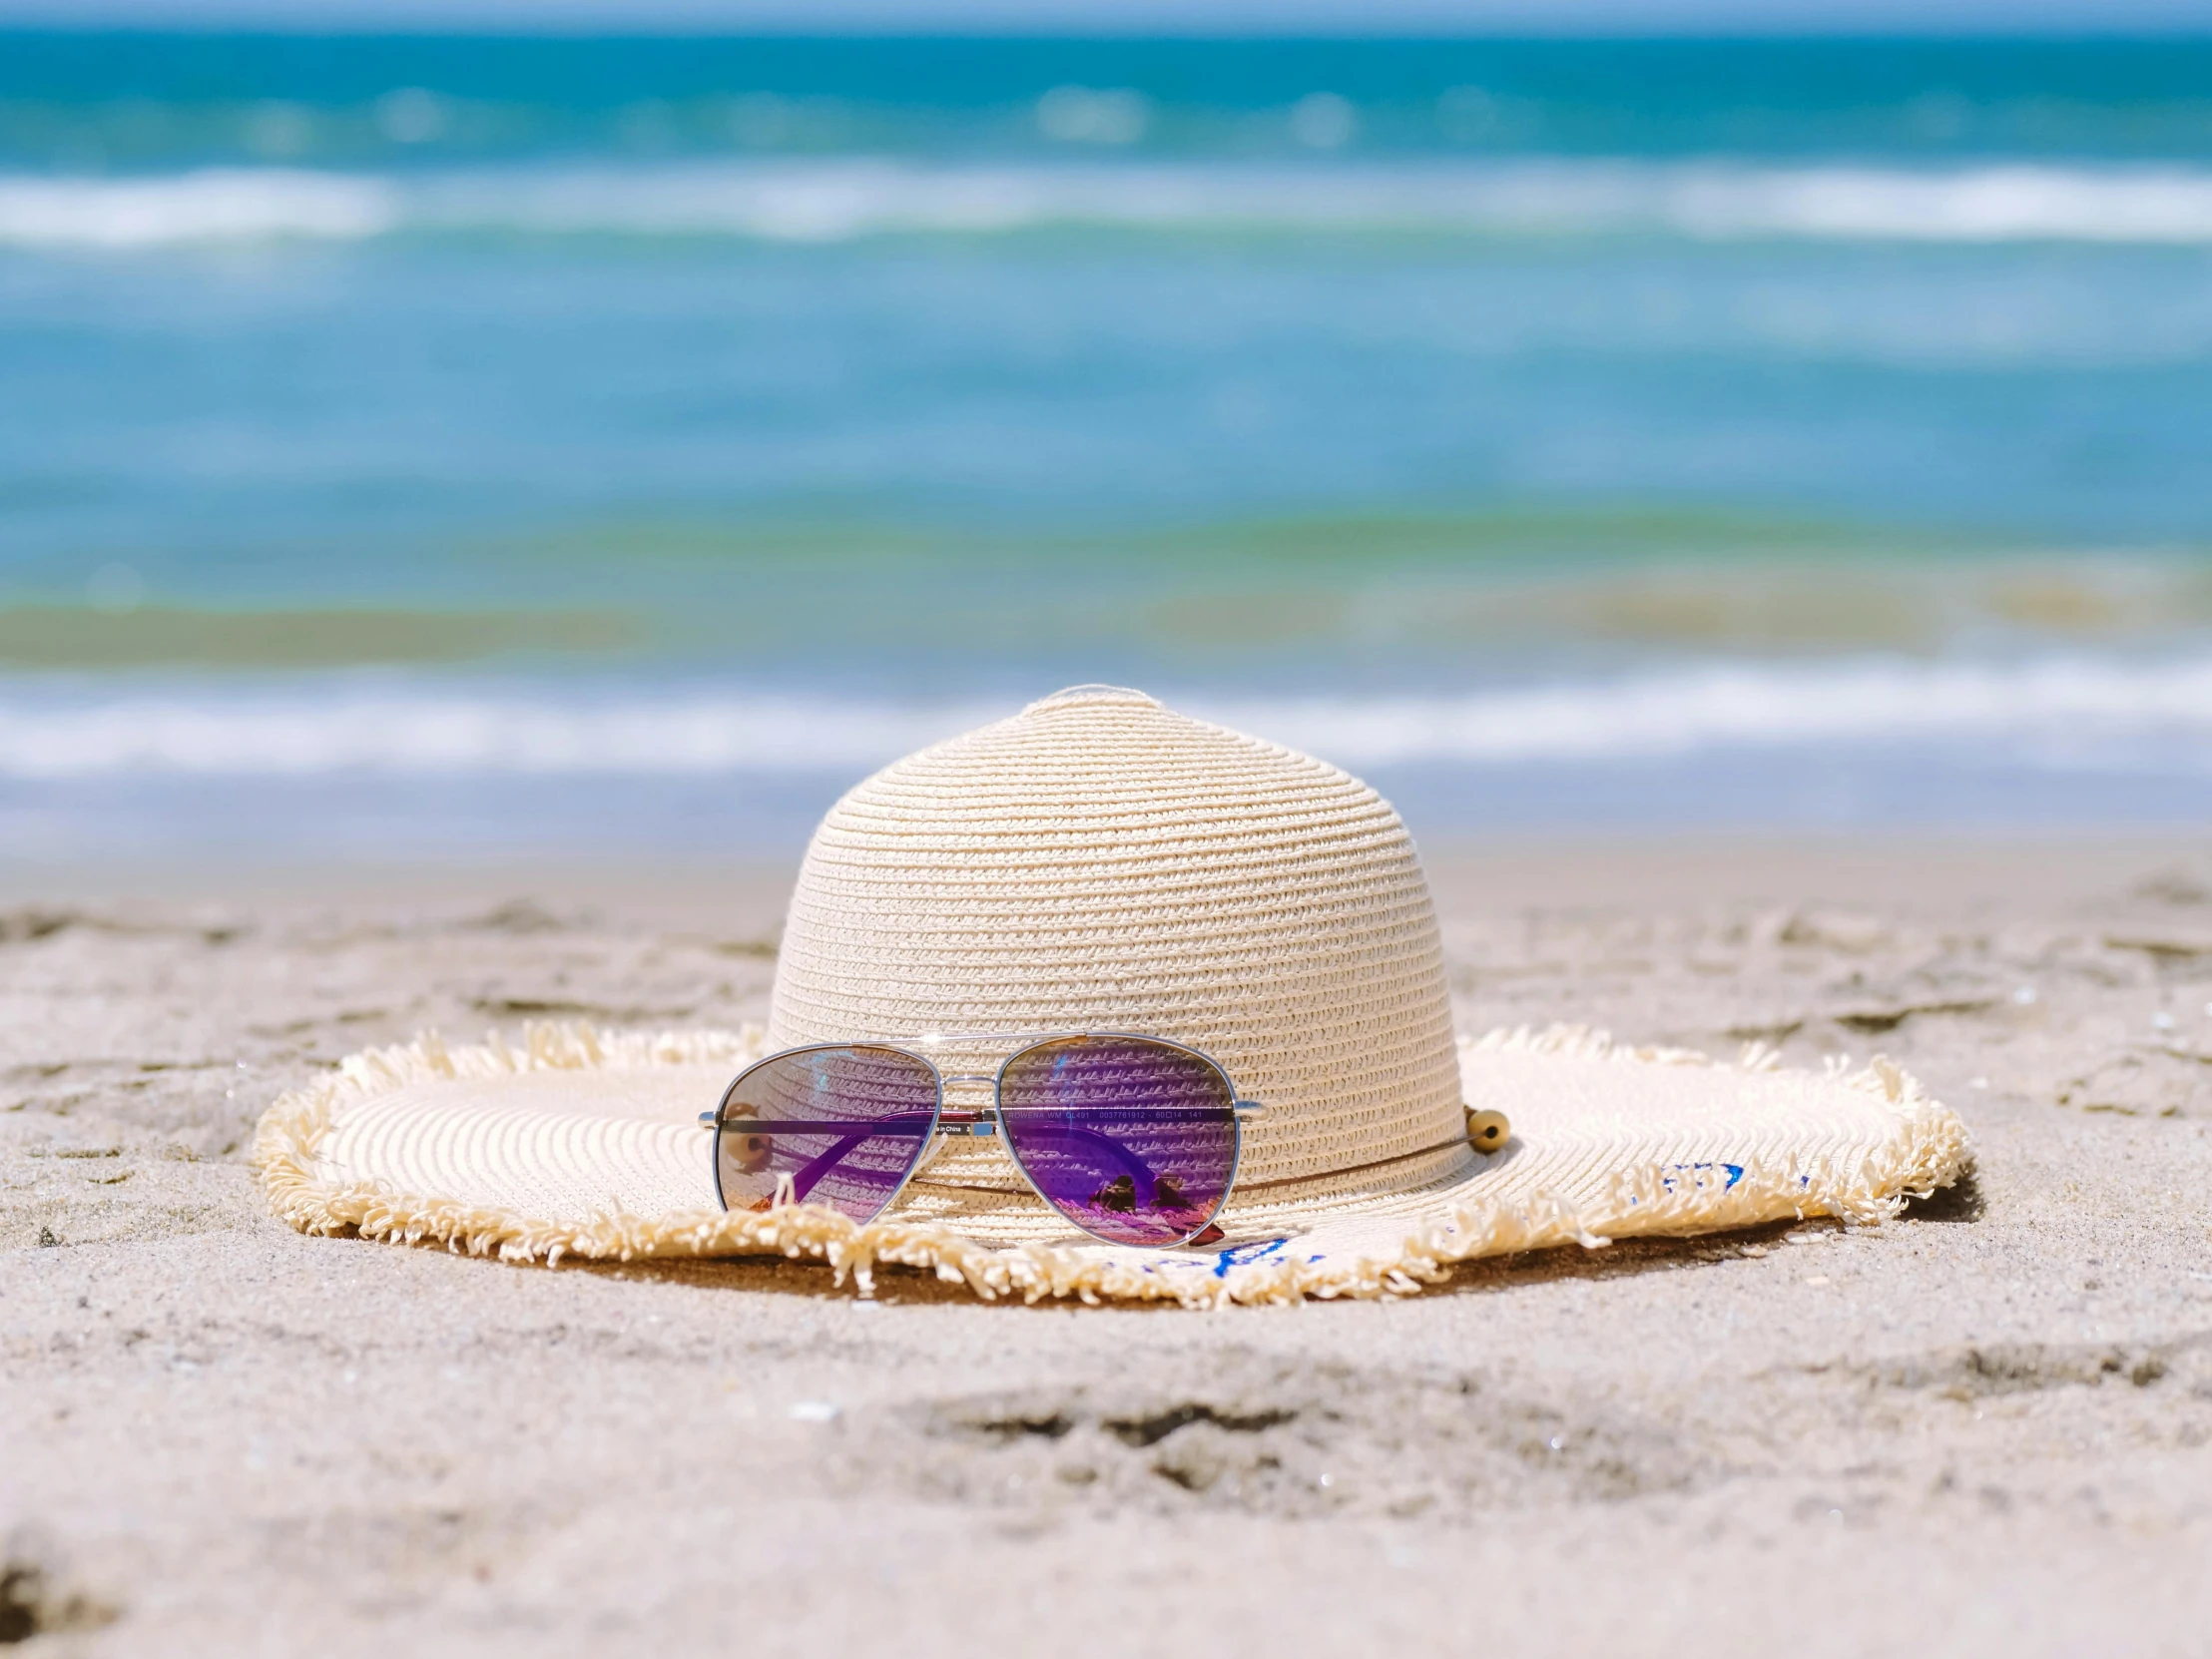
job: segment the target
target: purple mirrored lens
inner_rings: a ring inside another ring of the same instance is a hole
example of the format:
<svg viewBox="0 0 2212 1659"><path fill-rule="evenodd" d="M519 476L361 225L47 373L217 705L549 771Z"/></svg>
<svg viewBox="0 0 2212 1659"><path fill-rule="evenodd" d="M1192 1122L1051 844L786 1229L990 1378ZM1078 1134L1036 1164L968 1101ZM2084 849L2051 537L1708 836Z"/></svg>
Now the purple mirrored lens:
<svg viewBox="0 0 2212 1659"><path fill-rule="evenodd" d="M725 1097L717 1137L717 1182L723 1205L729 1210L767 1210L780 1202L826 1204L857 1223L869 1222L889 1204L930 1142L939 1098L936 1078L926 1062L894 1050L856 1046L806 1050L764 1062L740 1076Z"/></svg>
<svg viewBox="0 0 2212 1659"><path fill-rule="evenodd" d="M999 1115L1010 1149L1037 1190L1072 1224L1110 1243L1153 1246L1178 1244L1204 1228L1222 1205L1233 1177L1239 1145L1233 1091L1218 1066L1186 1050L1144 1039L1094 1036L1057 1039L1025 1050L1008 1061L1000 1079Z"/></svg>

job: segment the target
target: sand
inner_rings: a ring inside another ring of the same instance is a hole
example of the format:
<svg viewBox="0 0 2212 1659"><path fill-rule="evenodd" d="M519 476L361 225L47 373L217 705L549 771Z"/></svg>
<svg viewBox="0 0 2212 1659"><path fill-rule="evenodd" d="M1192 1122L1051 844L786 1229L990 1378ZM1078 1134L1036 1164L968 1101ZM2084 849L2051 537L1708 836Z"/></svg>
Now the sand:
<svg viewBox="0 0 2212 1659"><path fill-rule="evenodd" d="M1726 1050L1764 1038L1795 1064L1887 1051L1967 1117L1981 1154L1977 1180L1876 1230L1817 1224L1483 1264L1408 1302L1200 1313L985 1306L899 1273L867 1304L800 1266L519 1269L379 1244L299 1238L266 1218L243 1154L260 1106L346 1051L435 1026L454 1036L556 1016L619 1024L727 1024L765 1012L785 871L17 871L0 910L0 1645L89 1654L1126 1652L1225 1655L1443 1652L2204 1654L2212 1601L2212 857L2179 843L1926 843L1474 847L1431 858L1462 1023L1586 1021L1634 1038Z"/></svg>

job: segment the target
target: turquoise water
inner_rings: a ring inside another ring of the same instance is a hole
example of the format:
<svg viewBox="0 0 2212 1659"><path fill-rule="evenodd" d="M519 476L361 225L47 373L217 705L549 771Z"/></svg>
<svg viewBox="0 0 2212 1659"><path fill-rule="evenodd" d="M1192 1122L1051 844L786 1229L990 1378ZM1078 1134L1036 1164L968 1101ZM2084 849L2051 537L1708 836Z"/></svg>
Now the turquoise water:
<svg viewBox="0 0 2212 1659"><path fill-rule="evenodd" d="M789 841L835 787L914 743L1077 679L1133 680L1376 776L1439 836L1495 829L2202 822L2212 780L2212 42L1359 42L437 39L12 34L0 43L0 845L34 854L258 844L284 851Z"/></svg>

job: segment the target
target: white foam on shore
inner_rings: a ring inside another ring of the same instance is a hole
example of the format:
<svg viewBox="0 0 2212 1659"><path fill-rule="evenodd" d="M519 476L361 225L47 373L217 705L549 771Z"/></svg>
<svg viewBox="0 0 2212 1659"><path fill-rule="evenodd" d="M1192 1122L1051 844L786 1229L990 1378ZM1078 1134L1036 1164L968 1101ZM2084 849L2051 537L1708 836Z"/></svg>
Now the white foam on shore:
<svg viewBox="0 0 2212 1659"><path fill-rule="evenodd" d="M850 159L801 162L702 162L575 170L539 168L412 175L363 175L288 169L228 169L150 178L0 176L0 245L124 249L264 238L362 239L403 232L726 237L807 244L897 234L975 235L1059 226L1158 231L1420 232L1497 236L1656 235L1720 241L1771 239L1984 243L2043 241L2192 246L2212 244L2212 171L2201 167L1998 165L1943 169L1561 161L1242 166L1216 163L970 166Z"/></svg>
<svg viewBox="0 0 2212 1659"><path fill-rule="evenodd" d="M169 178L117 179L0 178L0 245L131 249L182 243L279 238L354 239L373 237L397 228L404 219L402 194L388 181L323 173L279 170L210 171Z"/></svg>
<svg viewBox="0 0 2212 1659"><path fill-rule="evenodd" d="M1702 753L1883 747L1952 753L2044 770L2212 770L2212 658L2150 663L2071 658L2022 663L1856 662L1728 665L1436 696L1224 699L1168 696L1173 706L1361 771L1382 768L1639 764ZM924 705L782 696L717 686L599 687L449 681L393 686L298 680L109 692L22 680L0 683L0 778L24 781L158 777L338 777L859 775L925 744L1012 713L1015 700Z"/></svg>

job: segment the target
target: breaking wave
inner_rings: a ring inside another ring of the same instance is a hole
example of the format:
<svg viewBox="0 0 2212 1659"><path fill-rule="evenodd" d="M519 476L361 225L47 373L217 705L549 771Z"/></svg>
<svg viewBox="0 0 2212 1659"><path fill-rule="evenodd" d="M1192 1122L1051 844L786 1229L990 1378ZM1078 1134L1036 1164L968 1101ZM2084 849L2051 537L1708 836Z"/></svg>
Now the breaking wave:
<svg viewBox="0 0 2212 1659"><path fill-rule="evenodd" d="M2038 241L2154 245L2212 245L2212 170L2187 167L1986 166L1936 171L1871 167L1548 161L1470 166L1427 163L1307 165L940 166L842 159L811 163L712 163L600 169L376 175L284 169L217 170L147 178L0 177L0 245L122 249L271 238L361 239L406 233L720 237L815 244L888 235L988 235L1065 226L1156 232L1426 233L1507 237L1638 235L1721 241L1784 239L1979 244Z"/></svg>
<svg viewBox="0 0 2212 1659"><path fill-rule="evenodd" d="M2025 663L1915 663L1880 659L1822 665L1728 665L1436 696L1226 699L1202 694L1169 697L1175 706L1354 769L1639 764L1698 754L1880 748L1968 753L1977 760L2061 771L2146 770L2197 774L2212 770L2212 658L2141 663L2076 658ZM925 744L1013 712L1014 700L919 705L788 696L717 685L562 687L452 681L402 687L290 681L95 692L25 679L0 685L0 777L19 781L151 777L858 775Z"/></svg>

